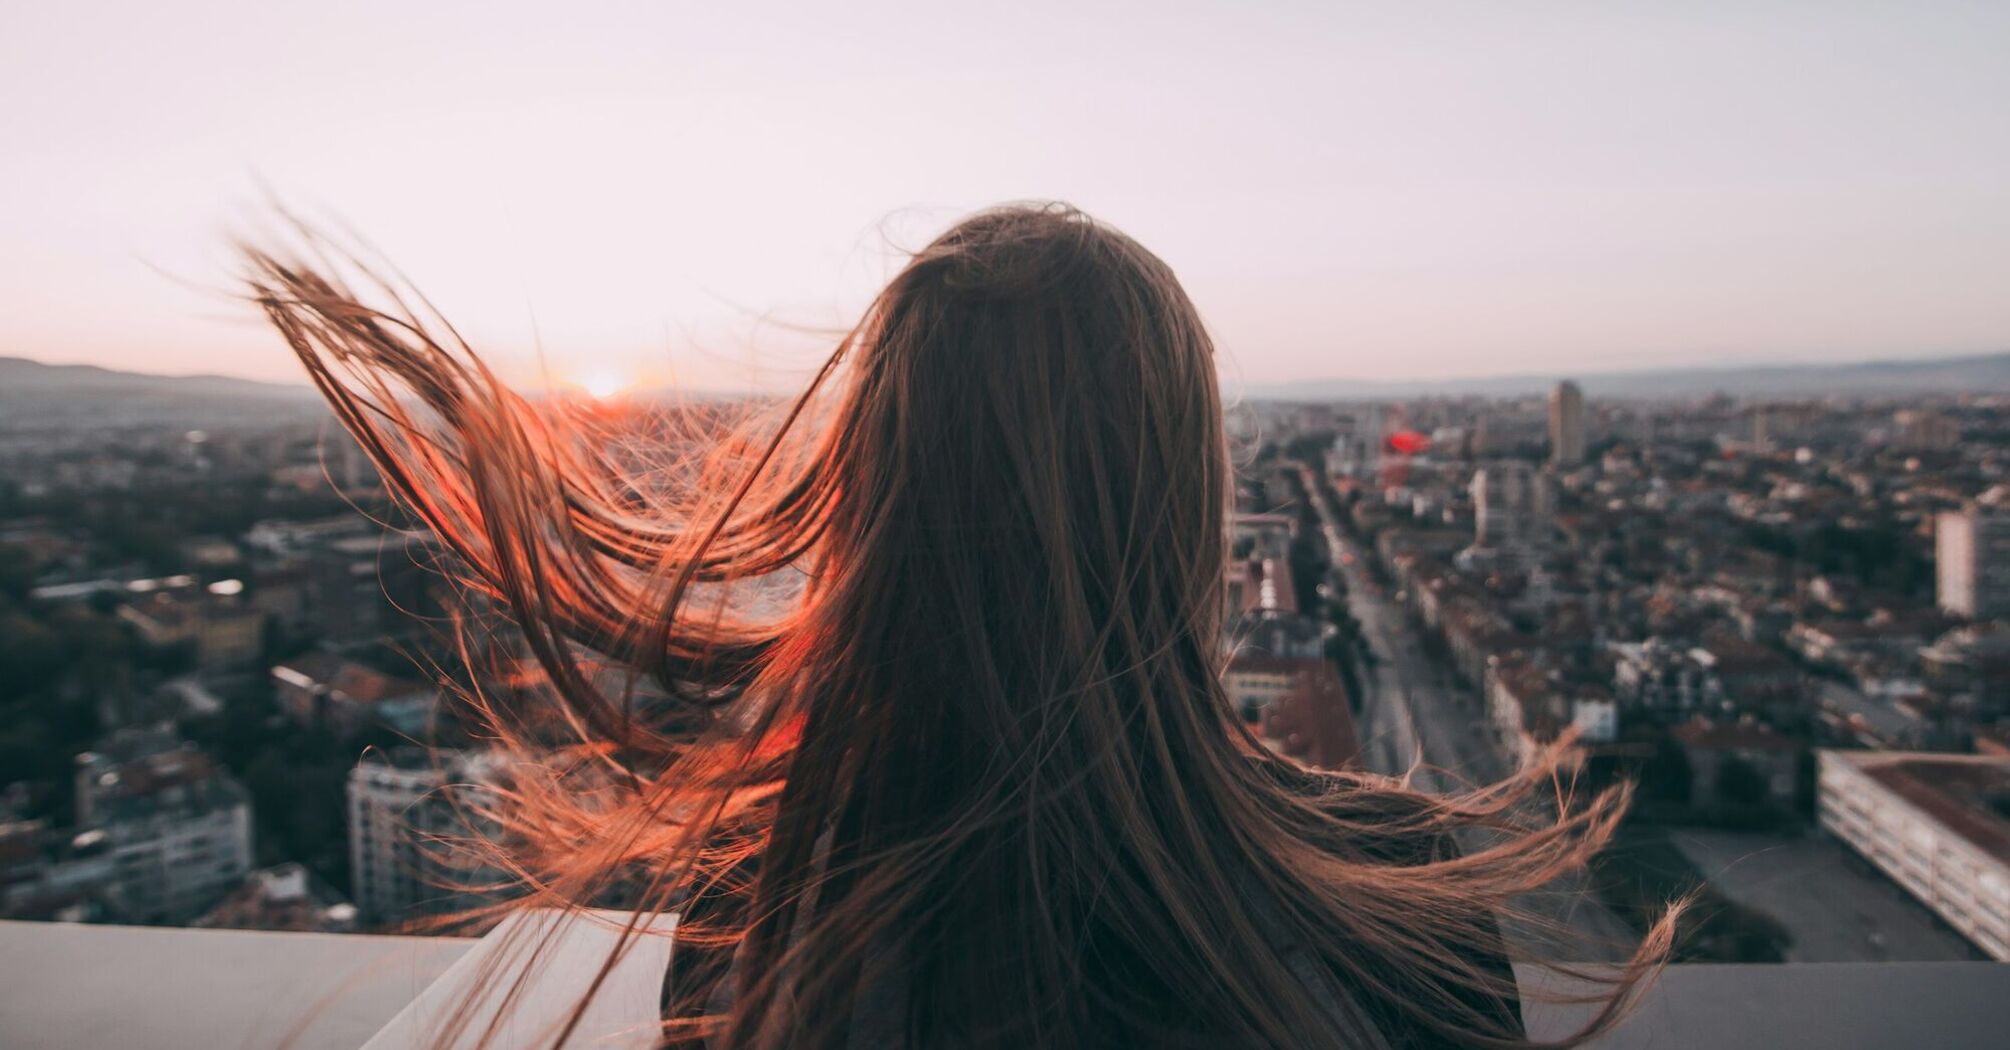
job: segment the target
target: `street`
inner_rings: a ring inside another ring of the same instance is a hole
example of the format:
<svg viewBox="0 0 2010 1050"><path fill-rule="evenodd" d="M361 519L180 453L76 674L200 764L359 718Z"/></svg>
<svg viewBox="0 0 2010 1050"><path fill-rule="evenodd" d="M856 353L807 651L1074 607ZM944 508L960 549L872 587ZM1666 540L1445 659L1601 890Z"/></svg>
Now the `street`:
<svg viewBox="0 0 2010 1050"><path fill-rule="evenodd" d="M1464 694L1445 678L1445 670L1428 660L1402 609L1382 593L1364 570L1369 553L1354 547L1339 529L1337 519L1310 471L1303 472L1329 553L1344 578L1349 612L1360 622L1375 664L1362 678L1366 691L1358 721L1367 769L1396 776L1416 767L1415 784L1428 791L1441 792L1455 788L1457 779L1486 783L1506 775L1505 762L1485 737L1477 700Z"/></svg>
<svg viewBox="0 0 2010 1050"><path fill-rule="evenodd" d="M1364 569L1371 554L1346 540L1332 507L1309 469L1300 473L1319 520L1329 555L1344 577L1349 611L1360 623L1375 665L1361 676L1366 694L1357 720L1365 768L1393 776L1414 770L1413 784L1423 790L1440 793L1458 789L1461 782L1490 783L1512 772L1487 737L1478 699L1449 680L1446 669L1427 658L1402 609L1371 580ZM1582 877L1573 877L1515 902L1538 918L1567 928L1566 947L1571 961L1614 961L1623 959L1637 935L1585 889ZM1509 932L1530 954L1554 954L1557 938L1510 923ZM1460 839L1469 849L1480 845L1475 835Z"/></svg>

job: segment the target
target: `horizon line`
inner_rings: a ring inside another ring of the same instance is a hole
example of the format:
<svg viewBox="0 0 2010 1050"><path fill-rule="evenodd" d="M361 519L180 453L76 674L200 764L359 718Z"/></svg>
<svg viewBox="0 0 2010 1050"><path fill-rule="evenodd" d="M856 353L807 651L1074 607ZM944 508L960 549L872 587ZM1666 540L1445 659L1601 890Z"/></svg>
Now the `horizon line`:
<svg viewBox="0 0 2010 1050"><path fill-rule="evenodd" d="M1585 371L1553 370L1516 370L1433 377L1372 378L1342 375L1311 375L1251 381L1234 381L1217 369L1224 386L1243 390L1292 385L1356 384L1365 387L1429 387L1470 383L1621 378L1690 372L1775 370L1784 371L1900 365L1959 364L2010 356L2010 347L1983 350L1944 351L1916 356L1866 356L1827 362L1776 359L1750 362L1707 361L1684 365L1665 365ZM15 360L52 368L75 368L164 380L218 380L313 392L313 385L303 378L288 380L255 377L221 372L161 372L109 366L90 361L57 361L17 352L0 354L0 361ZM694 385L684 389L714 394L752 394L773 392L744 387ZM670 383L636 388L640 392L677 388Z"/></svg>

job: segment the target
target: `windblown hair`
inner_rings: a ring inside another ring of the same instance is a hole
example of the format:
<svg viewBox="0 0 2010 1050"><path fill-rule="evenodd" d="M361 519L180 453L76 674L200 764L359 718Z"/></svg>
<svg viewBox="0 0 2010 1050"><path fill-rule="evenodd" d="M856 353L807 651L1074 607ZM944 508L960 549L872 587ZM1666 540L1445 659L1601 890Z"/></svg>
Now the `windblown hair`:
<svg viewBox="0 0 2010 1050"><path fill-rule="evenodd" d="M586 407L512 393L429 304L306 229L295 251L246 247L248 288L395 494L456 555L466 585L510 614L537 682L537 702L474 697L480 735L515 758L487 816L503 824L520 905L574 907L622 894L640 919L682 909L676 951L711 960L710 979L679 991L666 1013L665 1040L737 1047L843 1047L891 980L908 1045L1381 1046L1413 1040L1475 1047L1528 1047L1519 1024L1495 915L1588 859L1611 836L1625 793L1559 794L1548 763L1481 790L1438 797L1365 773L1316 775L1266 749L1235 715L1221 685L1223 595L1233 475L1211 340L1169 267L1126 236L1060 205L980 212L918 252L795 399L739 414L719 405L668 414L647 433L668 461L643 470ZM1672 913L1616 974L1582 1039L1608 1028L1669 949ZM1361 1007L1336 1010L1280 948L1280 931ZM1463 851L1445 847L1469 828L1486 840Z"/></svg>

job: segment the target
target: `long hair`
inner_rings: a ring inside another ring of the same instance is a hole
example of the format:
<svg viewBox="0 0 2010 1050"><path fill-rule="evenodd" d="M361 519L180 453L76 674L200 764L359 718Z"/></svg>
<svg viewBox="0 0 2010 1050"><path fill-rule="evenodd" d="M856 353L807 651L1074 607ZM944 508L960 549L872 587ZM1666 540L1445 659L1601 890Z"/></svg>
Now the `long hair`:
<svg viewBox="0 0 2010 1050"><path fill-rule="evenodd" d="M517 759L494 808L525 905L574 907L621 893L640 918L685 908L676 949L732 960L667 1011L666 1038L738 1047L843 1046L888 987L911 1045L1370 1046L1390 1024L1459 1046L1530 1046L1504 1003L1515 995L1493 916L1589 858L1609 837L1626 801L1621 791L1536 805L1554 771L1544 766L1472 793L1433 797L1369 774L1315 778L1255 740L1223 695L1222 611L1233 475L1210 335L1168 266L1128 237L1065 206L1013 206L971 216L912 257L796 398L744 409L691 404L641 428L660 458L638 465L634 433L613 441L590 407L514 394L426 302L304 229L305 251L246 247L248 289L398 497L457 557L466 584L510 613L539 684L538 703L475 698L479 733ZM1646 938L1580 1039L1604 1030L1668 949L1672 915ZM1370 1008L1338 1011L1279 946L1283 938ZM1396 864L1389 843L1432 844L1474 827L1488 840L1463 852L1427 847Z"/></svg>

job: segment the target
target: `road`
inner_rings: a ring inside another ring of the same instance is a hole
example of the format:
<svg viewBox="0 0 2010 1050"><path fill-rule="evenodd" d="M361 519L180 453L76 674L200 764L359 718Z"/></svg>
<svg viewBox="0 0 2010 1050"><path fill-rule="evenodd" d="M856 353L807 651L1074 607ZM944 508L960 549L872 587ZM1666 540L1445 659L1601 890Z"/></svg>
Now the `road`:
<svg viewBox="0 0 2010 1050"><path fill-rule="evenodd" d="M1358 725L1368 769L1397 776L1414 768L1414 784L1428 791L1443 792L1457 788L1459 779L1484 783L1506 775L1506 764L1487 739L1477 700L1449 680L1446 668L1424 656L1419 638L1402 611L1364 571L1369 554L1348 540L1339 527L1335 512L1309 470L1302 473L1328 550L1345 580L1349 611L1361 625L1375 665L1364 674L1366 690Z"/></svg>
<svg viewBox="0 0 2010 1050"><path fill-rule="evenodd" d="M1457 789L1464 783L1489 783L1509 774L1508 764L1489 739L1477 696L1453 682L1445 665L1427 658L1403 610L1364 571L1370 554L1349 541L1340 528L1337 515L1310 469L1300 471L1330 555L1345 579L1349 611L1362 626L1364 638L1375 659L1373 669L1363 668L1364 697L1357 723L1366 768L1392 776L1410 772L1415 787L1440 794ZM1573 877L1516 902L1518 906L1568 930L1560 949L1555 937L1511 925L1510 932L1530 954L1551 955L1563 950L1573 961L1615 961L1636 938L1631 929L1585 890L1582 878ZM1460 841L1470 849L1478 845L1479 836L1465 836Z"/></svg>

